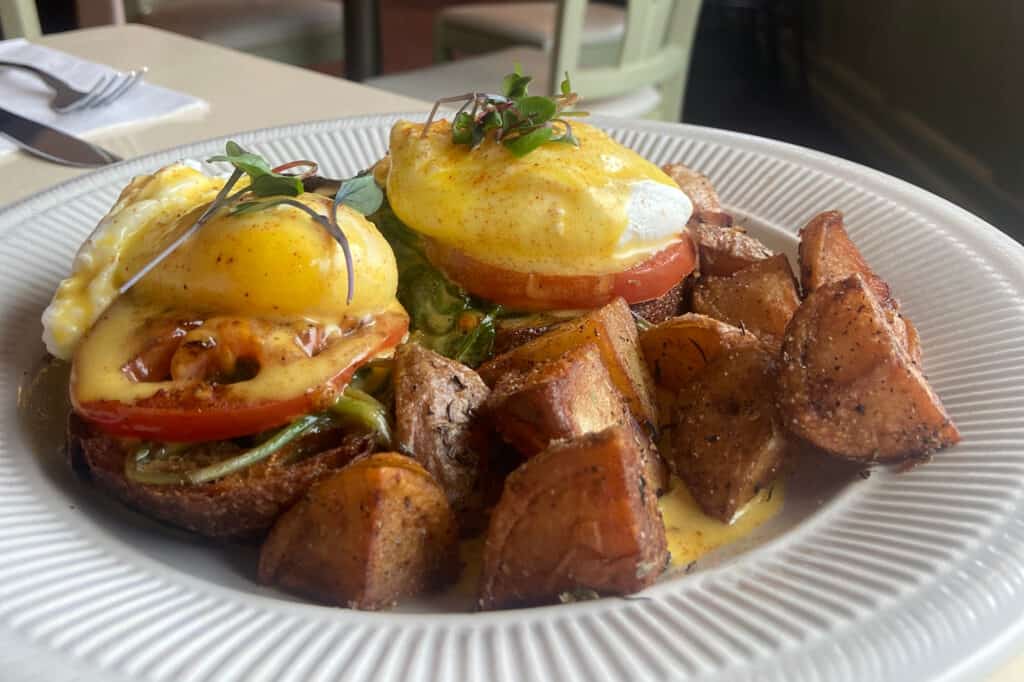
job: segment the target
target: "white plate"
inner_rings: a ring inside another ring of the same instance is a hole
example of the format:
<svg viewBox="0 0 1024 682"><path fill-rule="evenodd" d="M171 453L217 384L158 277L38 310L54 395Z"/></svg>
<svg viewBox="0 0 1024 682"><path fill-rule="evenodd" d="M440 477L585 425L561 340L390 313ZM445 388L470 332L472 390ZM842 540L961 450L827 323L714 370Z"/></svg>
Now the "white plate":
<svg viewBox="0 0 1024 682"><path fill-rule="evenodd" d="M924 191L851 163L769 140L695 127L598 119L615 136L657 163L680 160L711 176L729 207L771 244L793 252L795 231L812 215L829 207L845 210L853 238L898 295L923 336L926 370L963 433L963 443L908 474L878 471L863 481L851 469L811 462L789 491L784 513L752 540L701 563L699 571L663 581L636 599L608 599L575 605L482 614L363 613L310 605L253 584L253 553L227 553L130 513L71 476L60 455L60 421L19 411L16 400L42 357L39 316L78 246L130 177L183 157L199 158L222 149L222 140L196 144L134 160L72 181L0 212L0 388L5 395L0 421L0 678L15 680L93 680L398 681L673 679L842 682L973 679L1018 639L1024 608L1024 535L1020 503L1024 477L1024 251L981 220ZM366 117L239 134L236 139L274 160L312 158L330 175L347 176L381 156L393 117Z"/></svg>

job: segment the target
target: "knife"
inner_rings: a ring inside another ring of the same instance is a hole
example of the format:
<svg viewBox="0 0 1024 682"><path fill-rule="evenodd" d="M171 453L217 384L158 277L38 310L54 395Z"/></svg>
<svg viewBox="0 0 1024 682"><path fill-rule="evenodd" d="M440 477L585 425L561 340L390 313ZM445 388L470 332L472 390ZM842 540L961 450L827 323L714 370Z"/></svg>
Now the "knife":
<svg viewBox="0 0 1024 682"><path fill-rule="evenodd" d="M122 160L119 157L97 146L58 130L20 116L0 107L0 134L7 138L29 153L47 160L66 165L78 167L95 167L108 165Z"/></svg>

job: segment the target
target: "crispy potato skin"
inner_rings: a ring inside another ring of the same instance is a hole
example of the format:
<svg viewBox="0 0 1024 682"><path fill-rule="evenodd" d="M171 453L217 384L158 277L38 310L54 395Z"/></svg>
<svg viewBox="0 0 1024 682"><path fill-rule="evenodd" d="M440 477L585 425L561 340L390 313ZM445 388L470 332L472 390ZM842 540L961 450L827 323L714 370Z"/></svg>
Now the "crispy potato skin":
<svg viewBox="0 0 1024 682"><path fill-rule="evenodd" d="M702 276L728 276L756 262L772 256L772 252L761 242L747 234L746 230L738 226L720 226L704 222L696 222L688 227L697 247L700 271Z"/></svg>
<svg viewBox="0 0 1024 682"><path fill-rule="evenodd" d="M500 378L509 372L527 369L537 363L556 359L569 350L590 343L596 344L613 383L624 397L635 419L642 425L657 425L657 414L650 375L637 346L638 332L628 304L621 297L601 308L589 312L581 317L558 326L546 333L482 365L478 370L481 377L492 388Z"/></svg>
<svg viewBox="0 0 1024 682"><path fill-rule="evenodd" d="M477 490L486 443L474 429L474 416L485 401L490 391L477 374L467 366L444 357L415 343L407 343L399 346L395 356L393 379L395 398L395 448L413 457L430 473L445 492L456 514L460 516L479 505Z"/></svg>
<svg viewBox="0 0 1024 682"><path fill-rule="evenodd" d="M540 363L524 371L513 371L500 378L485 406L485 412L504 439L526 457L531 457L546 449L553 441L571 439L618 425L624 426L632 431L643 452L648 483L658 494L667 489L669 482L668 469L650 439L636 423L618 390L613 385L596 344L590 343L569 351L555 360Z"/></svg>
<svg viewBox="0 0 1024 682"><path fill-rule="evenodd" d="M354 458L370 451L372 444L367 438L350 436L325 447L323 451L293 464L282 465L273 457L242 472L210 483L196 486L145 485L128 479L124 474L124 462L130 451L120 441L91 429L73 413L69 418L68 451L72 467L90 479L99 487L125 504L155 519L207 537L226 540L250 540L262 538L281 514L299 499L313 483L345 465Z"/></svg>
<svg viewBox="0 0 1024 682"><path fill-rule="evenodd" d="M801 282L805 294L809 294L820 287L832 282L845 279L854 274L860 274L881 302L886 302L892 297L888 284L874 273L850 238L844 226L844 217L840 211L833 210L821 213L812 218L800 231L799 257Z"/></svg>
<svg viewBox="0 0 1024 682"><path fill-rule="evenodd" d="M795 278L785 254L779 254L756 262L728 276L703 276L696 283L693 290L691 307L693 312L709 316L737 327L746 328L772 348L779 349L787 325L800 302Z"/></svg>
<svg viewBox="0 0 1024 682"><path fill-rule="evenodd" d="M721 321L705 315L687 313L642 331L639 337L639 344L647 364L658 387L674 393L686 389L704 369L709 362L726 350L742 346L756 345L757 341L754 335Z"/></svg>
<svg viewBox="0 0 1024 682"><path fill-rule="evenodd" d="M883 306L893 331L915 363L920 364L922 355L919 335L910 320L902 316L898 301L893 297L889 285L872 270L845 230L843 215L840 211L828 211L815 216L800 232L799 256L802 285L805 295L826 284L847 278L855 274L860 274Z"/></svg>
<svg viewBox="0 0 1024 682"><path fill-rule="evenodd" d="M669 560L663 524L653 491L643 483L642 455L627 429L617 427L556 444L527 462L509 476L501 499L493 514L485 545L480 592L480 607L487 609L555 603L562 593L586 588L602 594L630 594L653 584Z"/></svg>
<svg viewBox="0 0 1024 682"><path fill-rule="evenodd" d="M664 453L674 471L680 476L703 511L710 516L726 522L762 488L772 482L779 469L787 446L776 408L777 385L775 353L758 342L725 344L677 397L675 419L667 434L669 446Z"/></svg>
<svg viewBox="0 0 1024 682"><path fill-rule="evenodd" d="M923 457L936 450L959 442L960 435L890 321L887 306L879 300L871 284L858 273L850 277L818 287L805 299L790 323L782 348L780 407L787 428L820 449L847 458L869 462L894 462Z"/></svg>
<svg viewBox="0 0 1024 682"><path fill-rule="evenodd" d="M444 493L424 468L409 457L395 453L381 453L357 460L309 489L304 498L280 518L262 547L258 572L259 580L331 604L371 610L392 606L398 601L444 585L456 576L456 523Z"/></svg>
<svg viewBox="0 0 1024 682"><path fill-rule="evenodd" d="M717 213L722 211L720 200L710 180L702 174L695 171L680 163L673 163L662 166L662 170L674 180L680 188L690 199L696 212L712 212Z"/></svg>

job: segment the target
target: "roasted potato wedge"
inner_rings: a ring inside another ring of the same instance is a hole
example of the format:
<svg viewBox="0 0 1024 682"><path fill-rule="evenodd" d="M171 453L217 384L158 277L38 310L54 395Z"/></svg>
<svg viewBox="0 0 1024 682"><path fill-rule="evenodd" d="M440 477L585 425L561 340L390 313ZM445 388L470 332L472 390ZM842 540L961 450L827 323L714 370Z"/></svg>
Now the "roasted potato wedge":
<svg viewBox="0 0 1024 682"><path fill-rule="evenodd" d="M744 228L736 226L732 227L725 227L699 222L690 226L690 232L697 246L701 276L727 276L756 262L770 257L772 253L764 244L748 234Z"/></svg>
<svg viewBox="0 0 1024 682"><path fill-rule="evenodd" d="M668 470L650 439L636 423L618 390L613 385L596 344L591 343L569 351L558 359L537 364L527 370L510 372L499 380L485 405L485 411L502 437L527 458L546 449L552 441L574 438L618 425L626 426L634 432L634 438L643 451L649 484L659 494L668 488Z"/></svg>
<svg viewBox="0 0 1024 682"><path fill-rule="evenodd" d="M722 211L721 202L710 180L702 174L695 171L680 163L662 165L662 170L677 183L680 188L690 199L696 212L713 212L717 213Z"/></svg>
<svg viewBox="0 0 1024 682"><path fill-rule="evenodd" d="M800 302L795 278L787 258L783 253L758 261L728 276L702 276L693 287L691 308L694 313L706 315L749 331L773 348L779 348L787 325Z"/></svg>
<svg viewBox="0 0 1024 682"><path fill-rule="evenodd" d="M802 286L806 295L824 285L847 278L854 274L860 274L881 302L885 303L892 296L888 284L873 272L845 230L843 214L839 211L833 210L816 215L800 231L799 260Z"/></svg>
<svg viewBox="0 0 1024 682"><path fill-rule="evenodd" d="M393 605L401 599L438 588L455 577L458 569L456 523L445 494L423 467L409 457L395 453L382 453L359 459L312 487L302 499L279 519L261 549L258 572L259 580L331 604L374 610Z"/></svg>
<svg viewBox="0 0 1024 682"><path fill-rule="evenodd" d="M486 443L474 427L474 415L488 397L489 389L472 369L429 350L416 343L405 343L395 353L393 376L395 403L395 421L394 444L398 450L413 457L430 473L445 492L454 512L461 517L468 509L480 507L477 492Z"/></svg>
<svg viewBox="0 0 1024 682"><path fill-rule="evenodd" d="M759 342L726 345L709 361L692 382L677 395L674 421L668 434L665 455L674 471L686 484L697 503L707 515L727 523L762 488L772 481L779 470L787 443L776 411L777 367L774 353Z"/></svg>
<svg viewBox="0 0 1024 682"><path fill-rule="evenodd" d="M880 301L869 281L859 273L847 278L819 286L807 297L793 317L783 342L780 381L780 408L787 428L818 448L843 457L868 462L894 462L921 457L959 441L959 433L890 322L888 307Z"/></svg>
<svg viewBox="0 0 1024 682"><path fill-rule="evenodd" d="M889 285L871 269L845 230L842 213L838 211L828 211L815 216L800 232L799 255L802 287L805 295L826 284L860 274L882 304L894 332L915 363L920 364L921 360L920 340L915 326L899 312L899 303L893 298Z"/></svg>
<svg viewBox="0 0 1024 682"><path fill-rule="evenodd" d="M581 317L558 326L546 333L482 365L477 371L488 385L493 386L504 375L512 371L527 369L536 363L557 359L569 350L591 343L596 344L613 383L624 397L634 417L641 425L657 423L657 414L653 393L653 384L637 345L638 332L629 306L620 298L600 308L589 312Z"/></svg>
<svg viewBox="0 0 1024 682"><path fill-rule="evenodd" d="M688 387L711 361L726 350L742 346L756 345L758 341L754 335L710 317L691 313L680 316L644 330L639 337L639 344L647 364L658 387L675 393Z"/></svg>
<svg viewBox="0 0 1024 682"><path fill-rule="evenodd" d="M560 595L586 589L608 595L630 594L653 584L669 560L663 523L653 491L644 482L642 455L628 429L618 427L556 444L525 463L508 477L502 497L492 516L485 545L479 604L487 609L558 602Z"/></svg>

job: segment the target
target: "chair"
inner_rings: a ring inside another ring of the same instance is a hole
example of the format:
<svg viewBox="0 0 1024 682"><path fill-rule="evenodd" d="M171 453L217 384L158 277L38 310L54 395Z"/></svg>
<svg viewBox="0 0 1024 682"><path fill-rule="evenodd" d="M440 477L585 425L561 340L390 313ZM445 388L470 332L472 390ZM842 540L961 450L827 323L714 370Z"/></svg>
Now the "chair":
<svg viewBox="0 0 1024 682"><path fill-rule="evenodd" d="M691 51L701 4L700 0L630 0L627 5L625 31L619 53L611 66L591 66L582 64L580 58L587 6L587 0L562 0L559 4L555 45L550 55L539 48L520 47L370 80L367 84L404 95L431 101L443 96L474 90L494 91L516 62L535 79L531 86L533 92L555 94L564 72L570 72L574 89L584 96L583 108L594 113L635 118L643 117L679 121Z"/></svg>
<svg viewBox="0 0 1024 682"><path fill-rule="evenodd" d="M34 0L0 0L0 28L2 37L7 38L21 37L32 38L38 37L42 34L38 14Z"/></svg>
<svg viewBox="0 0 1024 682"><path fill-rule="evenodd" d="M435 62L449 61L456 51L461 55L479 54L516 46L528 46L550 51L555 41L558 7L556 1L542 2L483 3L453 6L442 9L438 14L434 34ZM613 63L618 54L625 29L625 12L621 8L594 1L587 8L584 22L581 62L590 65Z"/></svg>
<svg viewBox="0 0 1024 682"><path fill-rule="evenodd" d="M277 61L303 66L341 60L343 56L343 3L336 0L176 0L77 0L79 15L84 25L120 22L126 20L141 23Z"/></svg>

